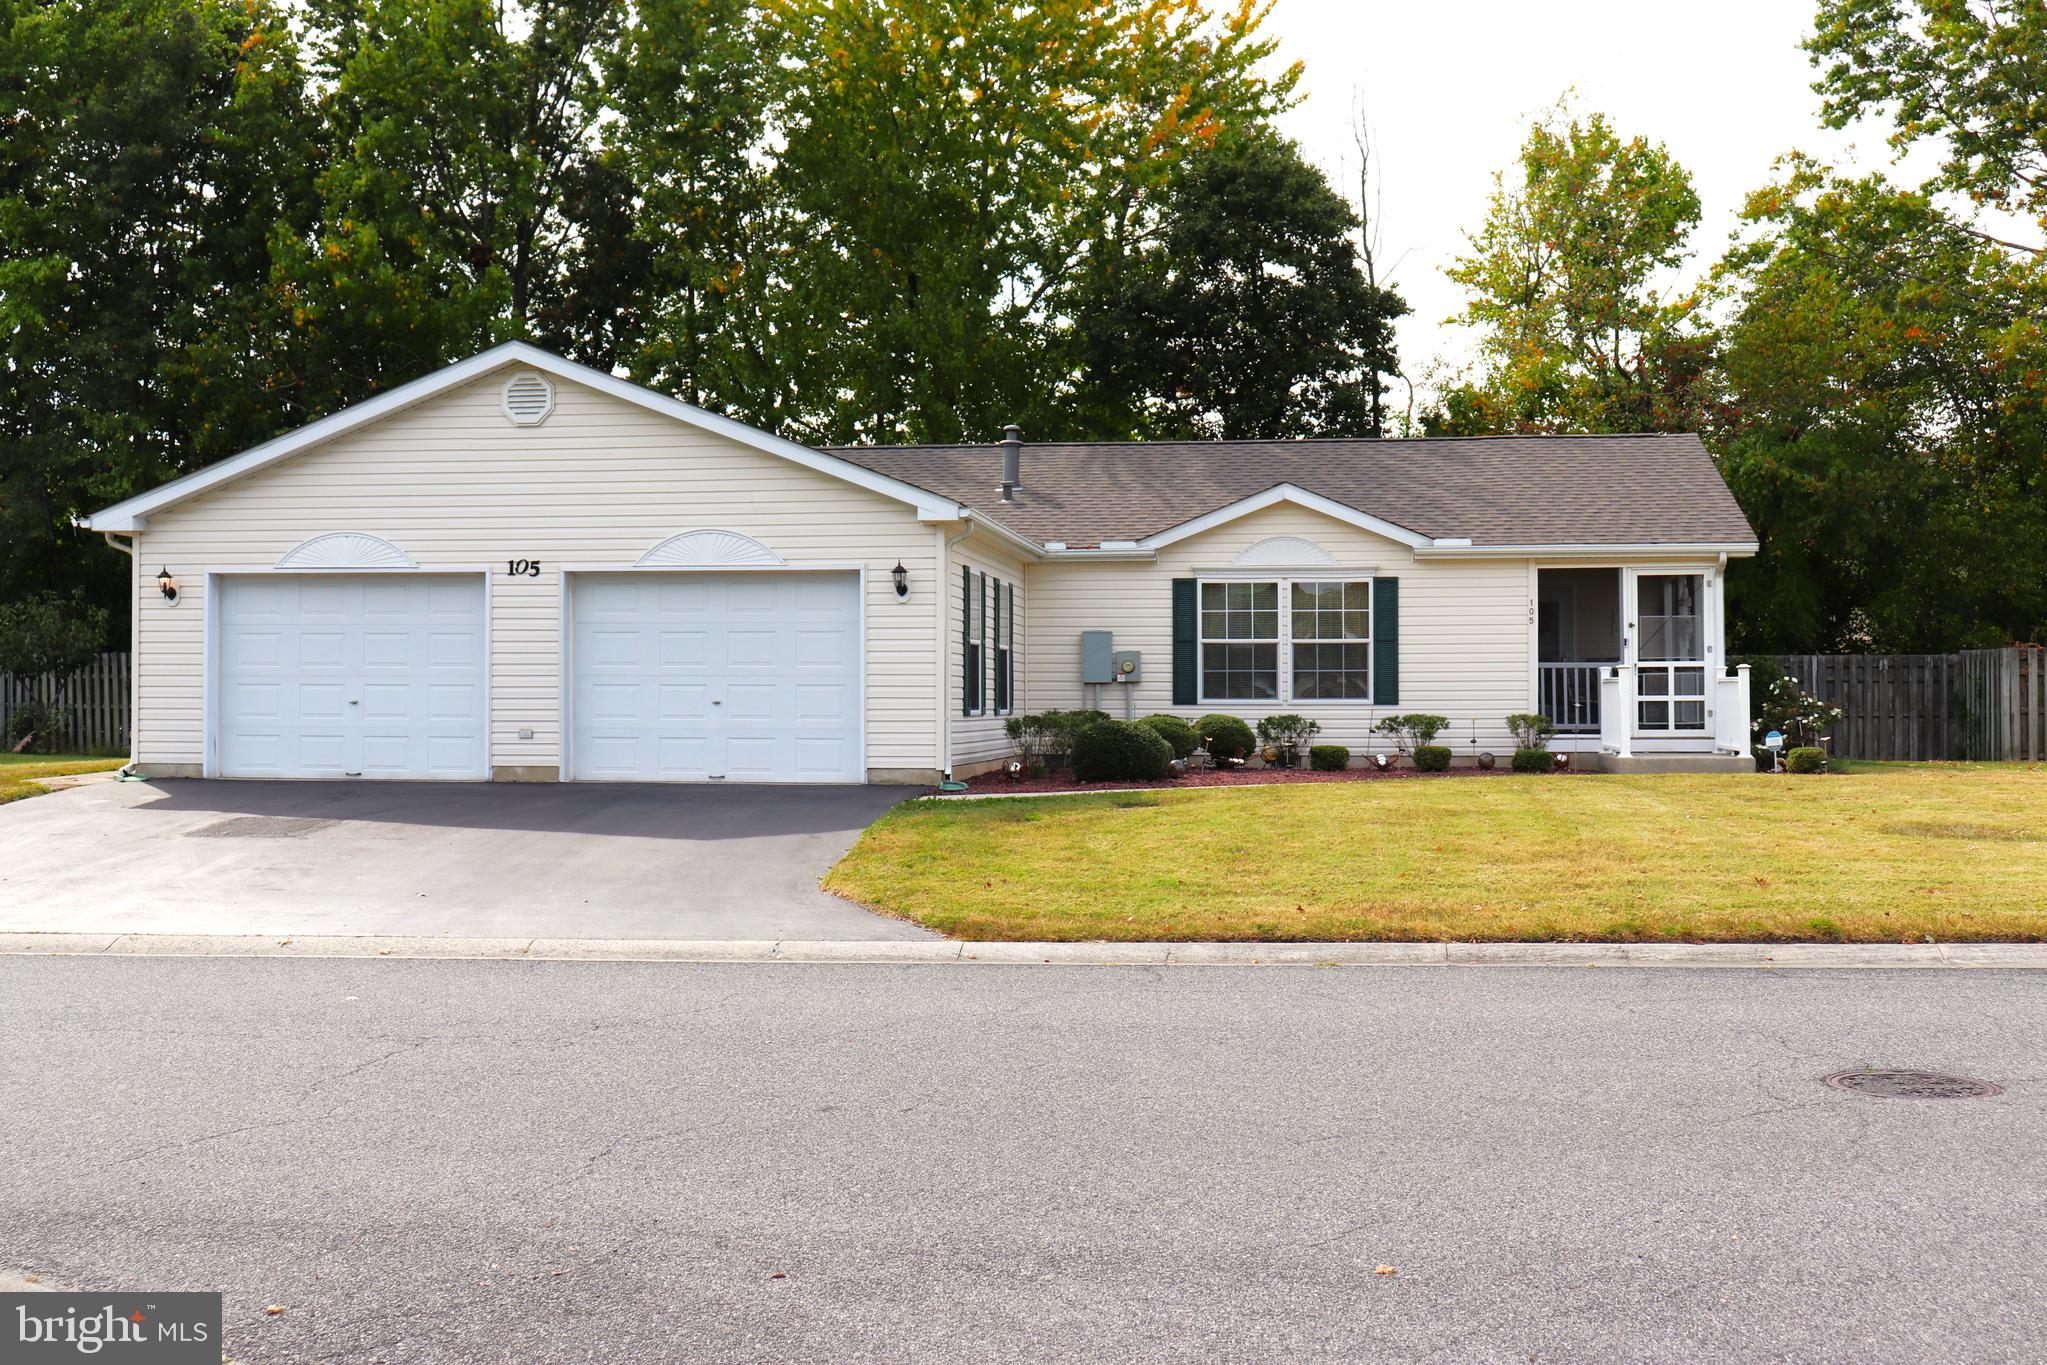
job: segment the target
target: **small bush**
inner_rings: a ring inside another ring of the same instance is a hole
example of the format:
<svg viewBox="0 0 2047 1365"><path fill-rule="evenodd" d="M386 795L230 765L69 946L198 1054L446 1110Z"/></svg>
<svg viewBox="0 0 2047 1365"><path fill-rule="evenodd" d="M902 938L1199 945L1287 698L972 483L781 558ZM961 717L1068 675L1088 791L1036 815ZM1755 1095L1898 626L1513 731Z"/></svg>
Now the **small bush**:
<svg viewBox="0 0 2047 1365"><path fill-rule="evenodd" d="M1519 773L1548 773L1554 769L1554 761L1548 750L1533 748L1519 748L1514 753L1511 766L1513 771Z"/></svg>
<svg viewBox="0 0 2047 1365"><path fill-rule="evenodd" d="M1280 766L1297 767L1302 749L1321 728L1318 722L1306 717L1288 713L1261 718L1256 727L1257 737L1265 743L1273 746Z"/></svg>
<svg viewBox="0 0 2047 1365"><path fill-rule="evenodd" d="M1152 730L1167 742L1175 759L1186 759L1199 745L1199 740L1192 725L1179 717L1167 714L1148 716L1138 723Z"/></svg>
<svg viewBox="0 0 2047 1365"><path fill-rule="evenodd" d="M1247 755L1252 749L1256 741L1250 726L1236 717L1218 714L1201 717L1194 727L1204 747L1213 759L1220 763L1225 759Z"/></svg>
<svg viewBox="0 0 2047 1365"><path fill-rule="evenodd" d="M1519 749L1545 749L1555 732L1555 724L1546 716L1535 713L1517 713L1506 716L1505 722Z"/></svg>
<svg viewBox="0 0 2047 1365"><path fill-rule="evenodd" d="M18 703L8 717L4 749L12 752L27 739L23 752L47 754L57 752L58 728L62 721L61 711L37 699L29 698Z"/></svg>
<svg viewBox="0 0 2047 1365"><path fill-rule="evenodd" d="M1072 711L1050 710L1038 713L1009 717L1005 722L1005 730L1018 757L1025 762L1027 770L1034 766L1055 767L1069 763L1078 734L1097 723L1110 718L1100 710L1084 709Z"/></svg>
<svg viewBox="0 0 2047 1365"><path fill-rule="evenodd" d="M1413 750L1412 759L1415 768L1420 771L1429 772L1442 772L1449 768L1452 757L1452 751L1449 747L1424 745Z"/></svg>
<svg viewBox="0 0 2047 1365"><path fill-rule="evenodd" d="M1786 770L1791 773L1817 773L1826 771L1827 762L1826 755L1823 749L1808 746L1790 749L1785 758Z"/></svg>
<svg viewBox="0 0 2047 1365"><path fill-rule="evenodd" d="M1078 782L1151 781L1166 777L1173 757L1172 747L1156 730L1139 723L1107 720L1087 726L1076 739L1073 757L1073 775Z"/></svg>
<svg viewBox="0 0 2047 1365"><path fill-rule="evenodd" d="M1315 745L1309 751L1310 763L1313 770L1326 772L1341 771L1348 767L1350 754L1349 748L1338 745Z"/></svg>
<svg viewBox="0 0 2047 1365"><path fill-rule="evenodd" d="M1424 713L1392 715L1381 720L1373 727L1375 732L1394 737L1401 751L1405 753L1413 749L1432 745L1437 735L1450 726L1448 717Z"/></svg>

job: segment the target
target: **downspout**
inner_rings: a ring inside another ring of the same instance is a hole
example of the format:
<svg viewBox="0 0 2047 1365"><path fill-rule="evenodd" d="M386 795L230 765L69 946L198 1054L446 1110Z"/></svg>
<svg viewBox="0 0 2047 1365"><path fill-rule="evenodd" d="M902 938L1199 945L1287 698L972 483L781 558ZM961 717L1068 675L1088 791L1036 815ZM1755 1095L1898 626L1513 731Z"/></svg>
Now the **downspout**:
<svg viewBox="0 0 2047 1365"><path fill-rule="evenodd" d="M937 533L939 545L936 622L937 656L941 672L936 686L938 727L936 736L938 766L943 781L953 781L951 758L950 658L945 646L947 635L947 613L950 601L950 552L970 536L975 528L970 512L962 515L962 530L949 540L941 529Z"/></svg>
<svg viewBox="0 0 2047 1365"><path fill-rule="evenodd" d="M130 691L128 733L129 760L117 771L117 777L131 776L136 765L135 742L140 711L138 682L139 666L139 604L135 581L137 550L132 538L125 544L115 538L119 533L107 531L102 533L107 544L127 555L131 561L126 590L131 620L130 676L129 681Z"/></svg>

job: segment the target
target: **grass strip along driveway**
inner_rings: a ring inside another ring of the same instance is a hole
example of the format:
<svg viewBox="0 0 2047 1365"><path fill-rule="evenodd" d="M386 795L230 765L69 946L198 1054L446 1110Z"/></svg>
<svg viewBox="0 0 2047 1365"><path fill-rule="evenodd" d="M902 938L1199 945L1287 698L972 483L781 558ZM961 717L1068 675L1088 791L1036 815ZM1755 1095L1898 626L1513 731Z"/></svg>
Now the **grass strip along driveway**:
<svg viewBox="0 0 2047 1365"><path fill-rule="evenodd" d="M119 768L126 760L122 758L95 758L10 754L0 753L0 804L47 793L48 789L32 779L68 776Z"/></svg>
<svg viewBox="0 0 2047 1365"><path fill-rule="evenodd" d="M825 881L828 890L963 939L1144 940L2047 941L2047 766L1915 764L1799 778L1743 775L1540 776L904 804L875 824Z"/></svg>

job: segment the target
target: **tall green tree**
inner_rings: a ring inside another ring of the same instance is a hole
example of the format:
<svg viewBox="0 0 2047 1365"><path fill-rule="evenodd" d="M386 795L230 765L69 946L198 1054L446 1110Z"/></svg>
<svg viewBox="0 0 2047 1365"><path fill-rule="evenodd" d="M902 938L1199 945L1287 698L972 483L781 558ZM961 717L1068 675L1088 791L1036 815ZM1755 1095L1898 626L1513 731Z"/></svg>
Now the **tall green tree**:
<svg viewBox="0 0 2047 1365"><path fill-rule="evenodd" d="M612 319L636 295L645 260L635 251L601 249L631 242L632 181L604 156L592 133L604 108L599 57L618 37L624 9L612 0L546 0L522 7L488 0L362 0L326 15L331 26L314 35L320 67L333 80L323 104L334 152L318 176L319 215L309 231L279 233L277 276L292 301L294 321L314 354L325 407L362 397L510 337L531 337L577 358L608 367L620 348Z"/></svg>
<svg viewBox="0 0 2047 1365"><path fill-rule="evenodd" d="M790 42L786 137L775 171L794 225L781 273L785 359L804 386L792 429L812 439L895 442L984 439L1013 418L1046 432L1071 383L1059 339L1074 284L1125 248L1181 161L1229 127L1253 127L1289 101L1297 73L1260 74L1274 44L1258 31L1269 5L1241 0L1218 17L1196 0L772 0Z"/></svg>
<svg viewBox="0 0 2047 1365"><path fill-rule="evenodd" d="M1894 125L1888 141L1900 151L1922 140L1939 139L1944 155L1939 187L1961 193L1978 205L2026 216L2036 229L2030 241L1999 238L1968 222L1962 230L2034 255L2047 251L2047 74L2047 7L2036 0L1820 0L1809 51L1823 72L1819 83L1827 125L1838 129L1869 115L1889 117Z"/></svg>
<svg viewBox="0 0 2047 1365"><path fill-rule="evenodd" d="M255 0L0 0L0 129L0 328L6 347L0 391L0 601L85 583L117 611L115 635L125 632L124 561L70 526L73 517L272 435L300 419L299 365L264 267L267 241L278 226L308 222L319 142L298 50L283 13Z"/></svg>
<svg viewBox="0 0 2047 1365"><path fill-rule="evenodd" d="M2047 282L2037 262L1980 240L1922 191L1900 189L1877 177L1844 180L1812 161L1793 158L1782 181L1750 198L1746 237L1718 269L1716 289L1732 306L1719 361L1723 397L1709 433L1730 483L1761 535L1761 555L1731 568L1729 615L1742 648L1930 652L2047 637L2047 337L2041 325Z"/></svg>
<svg viewBox="0 0 2047 1365"><path fill-rule="evenodd" d="M1290 143L1269 134L1227 140L1191 160L1165 200L1158 229L1142 247L1125 255L1117 271L1097 276L1097 290L1082 302L1077 328L1084 364L1083 394L1092 393L1094 411L1122 416L1110 435L1234 439L1329 435L1381 435L1379 402L1386 376L1398 369L1392 325L1408 308L1391 290L1371 286L1360 265L1356 214Z"/></svg>
<svg viewBox="0 0 2047 1365"><path fill-rule="evenodd" d="M618 308L635 315L630 342L622 326L616 352L635 380L769 428L781 427L794 385L773 332L779 259L791 223L777 196L771 163L771 133L787 78L781 67L784 33L755 0L639 0L620 40L602 55L606 105L617 115L600 130L612 157L633 186L630 239L615 248L644 254L644 268L631 272L643 290Z"/></svg>
<svg viewBox="0 0 2047 1365"><path fill-rule="evenodd" d="M1478 332L1481 350L1475 373L1448 388L1427 424L1438 433L1509 431L1635 431L1688 429L1696 424L1696 382L1703 360L1685 329L1692 302L1669 282L1701 213L1689 174L1662 145L1619 135L1602 114L1574 117L1561 107L1532 127L1513 171L1498 176L1485 220L1447 274L1468 291L1460 321Z"/></svg>

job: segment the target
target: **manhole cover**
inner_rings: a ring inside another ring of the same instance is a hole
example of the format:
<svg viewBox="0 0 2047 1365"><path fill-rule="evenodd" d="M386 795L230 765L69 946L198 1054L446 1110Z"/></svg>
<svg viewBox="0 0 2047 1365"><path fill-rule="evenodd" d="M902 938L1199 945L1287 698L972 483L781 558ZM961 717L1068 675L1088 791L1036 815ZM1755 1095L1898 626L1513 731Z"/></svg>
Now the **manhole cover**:
<svg viewBox="0 0 2047 1365"><path fill-rule="evenodd" d="M248 815L223 820L188 832L187 837L212 838L251 838L278 839L302 837L336 823L334 819L311 817L283 817Z"/></svg>
<svg viewBox="0 0 2047 1365"><path fill-rule="evenodd" d="M1982 1098L2002 1094L2002 1088L1990 1082L1932 1072L1900 1070L1859 1070L1836 1073L1825 1078L1827 1084L1835 1088L1875 1097L1942 1099Z"/></svg>

